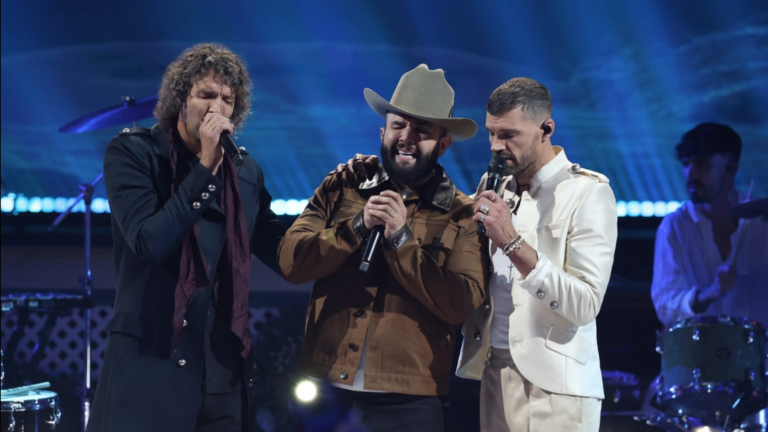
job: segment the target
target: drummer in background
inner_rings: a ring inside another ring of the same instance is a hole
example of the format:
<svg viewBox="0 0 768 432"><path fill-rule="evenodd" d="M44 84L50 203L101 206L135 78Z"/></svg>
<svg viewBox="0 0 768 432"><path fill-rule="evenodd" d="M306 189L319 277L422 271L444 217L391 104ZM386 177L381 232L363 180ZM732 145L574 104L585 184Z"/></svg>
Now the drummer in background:
<svg viewBox="0 0 768 432"><path fill-rule="evenodd" d="M690 200L663 219L656 235L652 297L658 317L666 325L697 315L723 315L748 318L768 325L768 221L765 216L752 219L738 219L732 212L732 207L749 200L748 196L737 191L734 186L742 145L740 136L729 126L715 123L702 123L684 134L681 141L676 147L676 157L682 164Z"/></svg>

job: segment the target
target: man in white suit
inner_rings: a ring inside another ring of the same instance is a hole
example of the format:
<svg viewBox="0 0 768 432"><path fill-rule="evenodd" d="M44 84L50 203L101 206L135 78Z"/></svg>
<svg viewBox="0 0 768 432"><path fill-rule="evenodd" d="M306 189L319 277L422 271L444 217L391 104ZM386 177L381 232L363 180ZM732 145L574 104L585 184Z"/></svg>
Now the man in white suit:
<svg viewBox="0 0 768 432"><path fill-rule="evenodd" d="M568 160L562 148L552 145L550 139L555 130L550 93L539 82L525 78L515 78L498 87L488 100L486 124L493 153L505 158L505 173L498 191L485 191L487 175L482 178L476 194L475 220L486 226L493 263L489 301L474 312L464 327L464 339L457 375L481 380L481 431L598 431L603 390L596 338L596 318L603 300L612 267L617 234L617 219L615 198L605 176L582 168Z"/></svg>

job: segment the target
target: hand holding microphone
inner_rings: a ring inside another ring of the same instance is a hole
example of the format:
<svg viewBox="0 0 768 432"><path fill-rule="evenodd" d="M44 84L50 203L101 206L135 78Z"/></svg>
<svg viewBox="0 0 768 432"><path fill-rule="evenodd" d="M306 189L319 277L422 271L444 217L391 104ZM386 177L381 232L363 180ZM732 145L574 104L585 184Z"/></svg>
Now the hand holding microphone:
<svg viewBox="0 0 768 432"><path fill-rule="evenodd" d="M244 159L239 149L233 140L229 132L224 131L220 136L219 144L223 148L224 152L232 158L233 162L236 166L240 166L244 163Z"/></svg>
<svg viewBox="0 0 768 432"><path fill-rule="evenodd" d="M501 184L501 180L505 171L505 159L499 155L493 155L491 160L488 166L485 190L497 193ZM476 211L480 211L482 215L477 217L481 220L478 223L478 235L486 235L487 231L483 223L489 209L489 208L486 204L484 208L481 204L480 208L476 206Z"/></svg>
<svg viewBox="0 0 768 432"><path fill-rule="evenodd" d="M363 211L363 217L365 225L371 232L362 257L360 271L366 273L382 241L382 237L390 238L405 225L407 216L407 211L402 198L397 192L391 191L383 191L380 195L372 196L368 201Z"/></svg>
<svg viewBox="0 0 768 432"><path fill-rule="evenodd" d="M221 164L224 152L231 157L236 166L242 166L244 159L239 149L231 137L231 135L234 131L234 126L230 119L218 112L208 112L203 119L199 131L201 146L201 152L200 156L201 162L204 165L215 174Z"/></svg>

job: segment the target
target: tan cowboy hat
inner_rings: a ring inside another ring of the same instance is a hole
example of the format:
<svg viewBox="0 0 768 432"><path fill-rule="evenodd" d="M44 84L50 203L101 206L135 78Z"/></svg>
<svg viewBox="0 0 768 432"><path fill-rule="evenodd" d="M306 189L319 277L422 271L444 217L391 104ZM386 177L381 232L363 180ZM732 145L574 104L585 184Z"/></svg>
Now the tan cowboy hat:
<svg viewBox="0 0 768 432"><path fill-rule="evenodd" d="M371 108L382 117L386 117L387 111L397 112L439 124L447 129L447 133L451 135L455 141L465 140L473 137L477 131L477 125L473 120L465 118L452 118L454 103L454 91L446 80L442 69L429 70L427 64L422 64L402 76L389 102L369 88L364 88L364 97Z"/></svg>

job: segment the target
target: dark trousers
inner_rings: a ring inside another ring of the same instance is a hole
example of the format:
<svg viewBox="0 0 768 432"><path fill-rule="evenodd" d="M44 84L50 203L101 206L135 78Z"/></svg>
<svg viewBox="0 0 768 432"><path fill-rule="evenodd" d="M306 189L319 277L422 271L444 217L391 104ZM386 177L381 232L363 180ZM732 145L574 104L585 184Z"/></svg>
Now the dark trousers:
<svg viewBox="0 0 768 432"><path fill-rule="evenodd" d="M198 411L195 432L243 432L246 430L244 420L248 419L244 414L245 405L244 400L244 390L240 390L222 394L211 394L203 393Z"/></svg>
<svg viewBox="0 0 768 432"><path fill-rule="evenodd" d="M441 397L435 396L422 396L391 393L360 392L339 389L339 403L350 412L350 423L361 427L351 429L369 432L444 432L444 403Z"/></svg>

